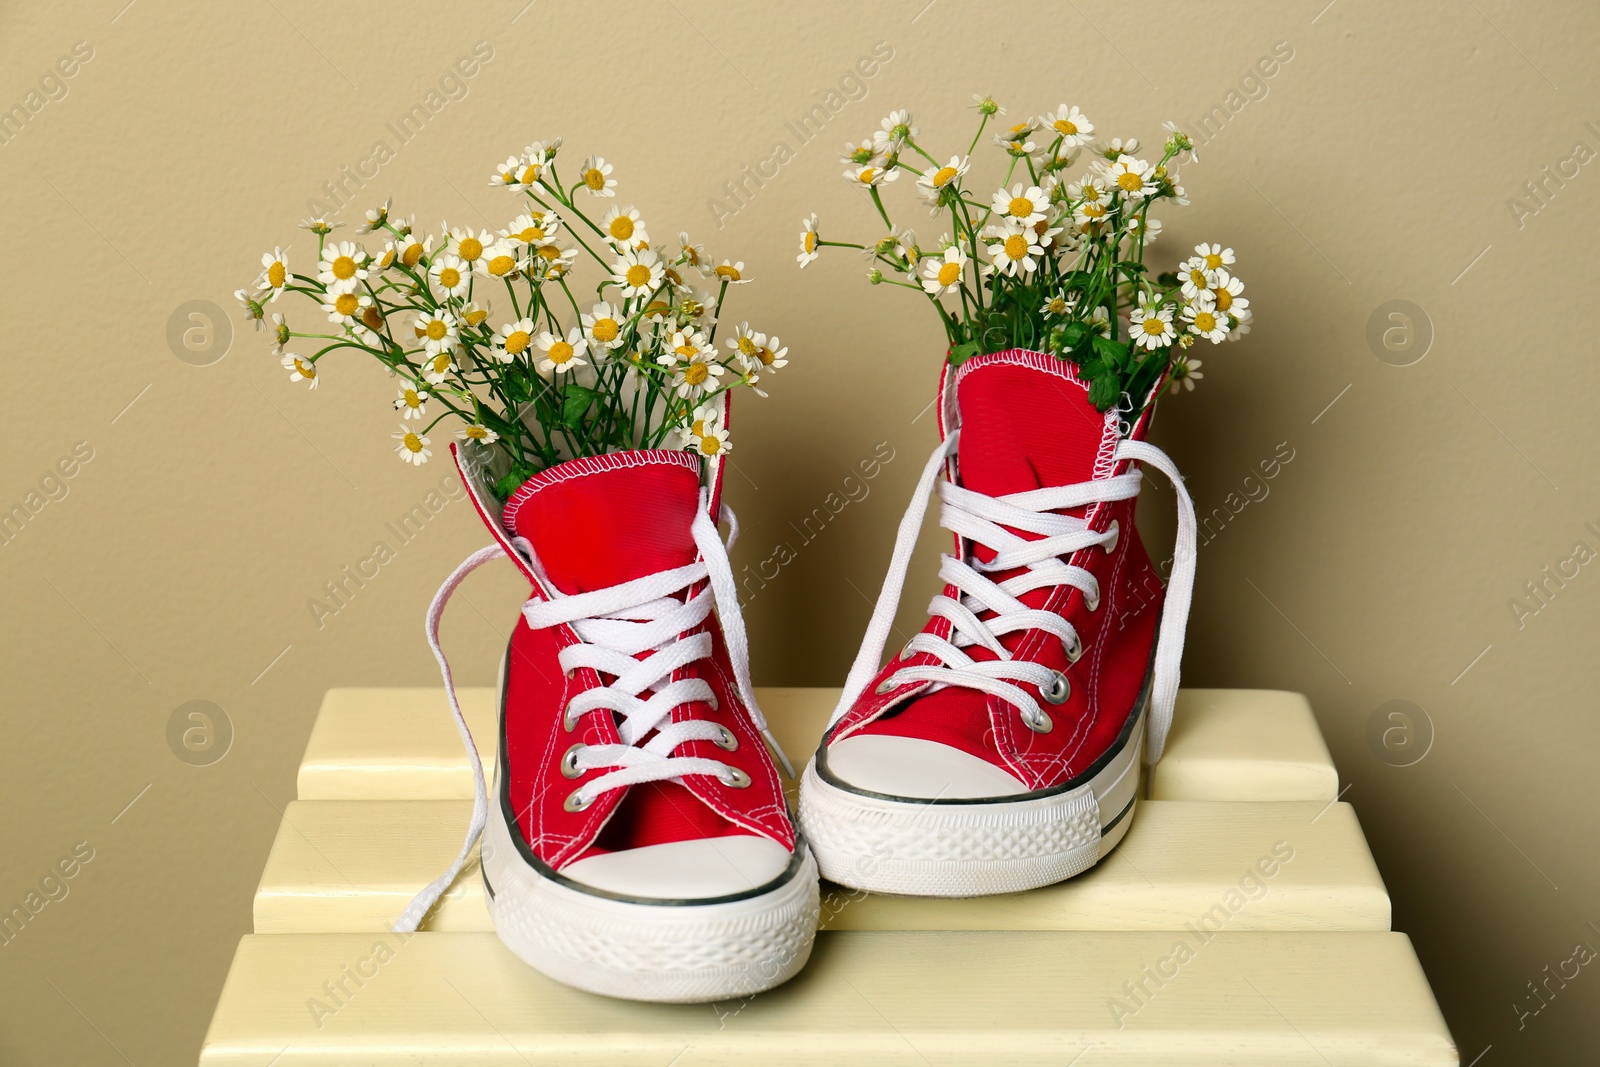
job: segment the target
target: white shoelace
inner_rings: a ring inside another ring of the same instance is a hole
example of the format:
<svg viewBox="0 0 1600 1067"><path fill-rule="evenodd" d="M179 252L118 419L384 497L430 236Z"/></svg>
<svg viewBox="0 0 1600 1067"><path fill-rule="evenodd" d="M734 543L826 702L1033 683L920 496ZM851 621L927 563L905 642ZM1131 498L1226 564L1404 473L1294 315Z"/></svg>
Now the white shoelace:
<svg viewBox="0 0 1600 1067"><path fill-rule="evenodd" d="M604 709L618 715L620 743L579 747L568 765L577 771L616 768L576 789L567 800L572 810L582 810L605 792L645 782L673 780L692 774L714 775L731 784L744 774L719 760L673 755L680 745L697 739L727 745L732 735L721 725L700 719L669 723L673 708L700 700L716 706L716 694L703 678L668 681L677 670L712 655L713 642L709 632L679 637L703 622L715 604L739 693L752 719L792 779L794 770L770 731L755 699L748 668L748 644L727 551L737 538L738 524L730 508L720 509L731 530L725 546L709 514L705 490L691 530L700 558L696 562L602 589L565 597L547 584L550 600L529 599L521 611L532 629L569 623L581 641L560 651L557 661L566 672L588 667L615 680L576 695L562 712L570 725L589 712ZM449 868L417 894L393 926L394 932L413 932L465 866L487 822L488 792L481 759L458 702L450 668L439 642L438 630L443 608L466 575L506 552L498 543L472 553L443 583L428 609L426 626L429 643L439 664L451 710L474 775L474 809L465 842ZM684 591L707 578L709 587L684 601ZM538 565L526 540L517 539L514 545Z"/></svg>
<svg viewBox="0 0 1600 1067"><path fill-rule="evenodd" d="M898 532L888 571L861 647L830 722L836 722L851 709L878 671L935 481L942 501L940 526L996 552L988 563L942 556L940 578L958 590L959 599L937 594L930 603L929 612L952 623L949 641L923 631L906 643L905 654L930 653L939 663L904 667L887 677L880 693L914 681L969 688L995 695L1015 707L1032 730L1047 732L1053 724L1035 698L1015 683L1026 683L1066 700L1066 677L1040 664L1014 658L998 638L1022 630L1041 629L1060 639L1069 661L1076 661L1084 650L1073 625L1055 613L1027 607L1018 596L1038 588L1068 586L1080 590L1091 611L1098 609L1101 589L1089 570L1062 562L1062 558L1095 544L1112 551L1121 532L1115 526L1104 532L1089 531L1085 519L1054 513L1058 510L1137 497L1142 477L1138 470L1100 480L992 497L937 479L960 435L954 430L930 457ZM1175 465L1162 451L1144 442L1123 440L1116 447L1115 459L1140 462L1160 470L1173 483L1178 503L1177 539L1155 654L1146 758L1152 765L1160 759L1173 714L1196 563L1197 535L1194 507ZM991 651L996 659L976 661L966 650L978 645ZM987 574L1020 568L1021 572L998 583ZM1032 541L1004 527L1041 535Z"/></svg>

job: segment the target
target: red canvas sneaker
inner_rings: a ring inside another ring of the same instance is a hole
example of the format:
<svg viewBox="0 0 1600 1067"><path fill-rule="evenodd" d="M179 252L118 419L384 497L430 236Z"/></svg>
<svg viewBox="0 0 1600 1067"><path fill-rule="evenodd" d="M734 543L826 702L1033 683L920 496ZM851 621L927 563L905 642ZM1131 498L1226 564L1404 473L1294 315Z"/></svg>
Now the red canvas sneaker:
<svg viewBox="0 0 1600 1067"><path fill-rule="evenodd" d="M1196 538L1193 507L1172 462L1144 440L1149 408L1132 428L1093 407L1071 364L1045 353L1011 350L977 357L945 372L941 385L941 435L899 531L887 578L834 717L801 783L800 821L825 878L863 890L927 896L966 896L1026 890L1070 877L1097 863L1126 833L1137 797L1141 747L1151 762L1159 759L1172 714L1193 577ZM956 552L941 561L944 590L931 601L929 621L886 666L879 667L931 489L938 481L942 525L956 535ZM1141 476L1135 462L1155 467L1175 483L1179 505L1177 549L1166 594L1134 525Z"/></svg>
<svg viewBox="0 0 1600 1067"><path fill-rule="evenodd" d="M477 778L477 798L469 838L454 866L417 897L395 928L413 930L463 866L480 831L482 873L497 934L520 958L559 981L590 991L630 999L685 1002L739 997L782 983L798 971L809 957L818 913L817 865L795 833L749 682L747 648L733 577L717 527L717 469L703 489L699 456L655 449L573 460L540 473L513 493L500 521L482 472L454 452L474 503L496 539L452 573L429 610L428 629ZM437 641L438 617L450 593L472 569L503 554L513 559L533 587L501 667L499 753L492 795L488 792Z"/></svg>

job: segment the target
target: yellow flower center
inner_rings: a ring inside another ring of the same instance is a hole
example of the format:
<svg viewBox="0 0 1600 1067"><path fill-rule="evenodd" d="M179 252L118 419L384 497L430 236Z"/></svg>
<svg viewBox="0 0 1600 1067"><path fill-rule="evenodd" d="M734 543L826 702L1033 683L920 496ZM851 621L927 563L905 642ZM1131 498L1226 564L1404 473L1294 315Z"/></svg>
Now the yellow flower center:
<svg viewBox="0 0 1600 1067"><path fill-rule="evenodd" d="M817 234L813 231L806 231L803 235L803 251L808 254L815 252L817 247Z"/></svg>
<svg viewBox="0 0 1600 1067"><path fill-rule="evenodd" d="M520 176L519 180L521 184L532 184L539 180L541 169L539 164L531 164L524 168Z"/></svg>
<svg viewBox="0 0 1600 1067"><path fill-rule="evenodd" d="M704 384L709 376L709 368L704 362L693 362L684 370L684 381L691 386L700 386Z"/></svg>
<svg viewBox="0 0 1600 1067"><path fill-rule="evenodd" d="M1207 268L1213 270L1219 269L1224 264L1221 255L1212 253L1205 256L1205 263Z"/></svg>
<svg viewBox="0 0 1600 1067"><path fill-rule="evenodd" d="M1195 325L1203 332L1210 332L1216 329L1217 321L1214 315L1210 312L1203 311L1196 314L1194 320Z"/></svg>
<svg viewBox="0 0 1600 1067"><path fill-rule="evenodd" d="M451 362L451 356L447 353L441 353L433 358L430 362L433 373L438 374L443 374L450 368Z"/></svg>
<svg viewBox="0 0 1600 1067"><path fill-rule="evenodd" d="M484 440L487 436L488 430L483 427L474 425L466 427L463 434L470 439L479 440Z"/></svg>
<svg viewBox="0 0 1600 1067"><path fill-rule="evenodd" d="M1066 309L1066 302L1060 298L1054 298L1049 302L1048 309L1051 314L1059 315L1065 313Z"/></svg>
<svg viewBox="0 0 1600 1067"><path fill-rule="evenodd" d="M1153 336L1160 336L1164 334L1166 327L1164 321L1157 317L1146 318L1141 324L1141 327L1146 334Z"/></svg>
<svg viewBox="0 0 1600 1067"><path fill-rule="evenodd" d="M446 267L441 270L439 276L439 281L444 288L451 289L459 286L461 279L460 271L454 268Z"/></svg>
<svg viewBox="0 0 1600 1067"><path fill-rule="evenodd" d="M608 229L612 238L619 241L625 241L631 238L635 230L634 222L628 215L619 215L610 222Z"/></svg>
<svg viewBox="0 0 1600 1067"><path fill-rule="evenodd" d="M487 310L465 310L463 317L463 321L470 326L476 326L483 322L487 317Z"/></svg>
<svg viewBox="0 0 1600 1067"><path fill-rule="evenodd" d="M282 261L273 261L268 268L267 275L269 283L273 288L282 288L286 280L286 268Z"/></svg>
<svg viewBox="0 0 1600 1067"><path fill-rule="evenodd" d="M384 325L384 321L381 315L376 308L372 306L368 306L362 313L361 317L364 324L375 331L381 329Z"/></svg>
<svg viewBox="0 0 1600 1067"><path fill-rule="evenodd" d="M1223 312L1230 310L1233 302L1233 296L1226 288L1218 288L1211 291L1215 299L1216 309Z"/></svg>
<svg viewBox="0 0 1600 1067"><path fill-rule="evenodd" d="M1089 184L1085 184L1082 190L1085 200L1091 202L1098 202L1103 194L1101 189L1097 186Z"/></svg>
<svg viewBox="0 0 1600 1067"><path fill-rule="evenodd" d="M703 453L707 455L714 455L721 449L721 443L719 439L713 436L702 436L700 439L700 448Z"/></svg>
<svg viewBox="0 0 1600 1067"><path fill-rule="evenodd" d="M868 167L861 170L858 176L860 182L864 184L871 184L879 172L876 168Z"/></svg>
<svg viewBox="0 0 1600 1067"><path fill-rule="evenodd" d="M505 352L514 356L518 355L525 351L530 341L530 334L525 331L517 330L509 334L504 341Z"/></svg>
<svg viewBox="0 0 1600 1067"><path fill-rule="evenodd" d="M401 254L401 259L404 264L409 267L416 265L420 259L423 253L423 246L419 243L414 243L407 246Z"/></svg>
<svg viewBox="0 0 1600 1067"><path fill-rule="evenodd" d="M335 298L335 310L342 316L350 316L355 314L360 305L359 297L353 293L342 293Z"/></svg>
<svg viewBox="0 0 1600 1067"><path fill-rule="evenodd" d="M446 323L439 319L433 319L428 322L425 328L425 333L428 338L435 341L441 340L446 336L448 329Z"/></svg>
<svg viewBox="0 0 1600 1067"><path fill-rule="evenodd" d="M490 274L498 277L502 277L510 273L515 267L515 259L508 255L501 255L491 259L488 264L488 269Z"/></svg>
<svg viewBox="0 0 1600 1067"><path fill-rule="evenodd" d="M1189 277L1192 284L1198 288L1205 288L1207 279L1204 271L1198 268L1191 270Z"/></svg>
<svg viewBox="0 0 1600 1067"><path fill-rule="evenodd" d="M698 353L697 348L690 344L686 343L675 347L675 353L686 360L693 360Z"/></svg>
<svg viewBox="0 0 1600 1067"><path fill-rule="evenodd" d="M573 358L574 350L571 344L558 340L551 345L548 353L548 357L552 363L559 365L565 364Z"/></svg>
<svg viewBox="0 0 1600 1067"><path fill-rule="evenodd" d="M739 337L737 342L740 353L748 357L752 357L756 355L760 347L753 340L749 335Z"/></svg>
<svg viewBox="0 0 1600 1067"><path fill-rule="evenodd" d="M619 336L620 326L614 319L608 317L595 320L592 328L592 332L596 340L603 343L608 343L615 340Z"/></svg>
<svg viewBox="0 0 1600 1067"><path fill-rule="evenodd" d="M538 257L547 261L553 261L559 259L561 255L561 251L557 248L553 246L542 246L535 251Z"/></svg>
<svg viewBox="0 0 1600 1067"><path fill-rule="evenodd" d="M1069 120L1063 119L1059 119L1053 123L1053 127L1061 134L1065 136L1072 136L1078 134L1079 130L1077 126Z"/></svg>
<svg viewBox="0 0 1600 1067"><path fill-rule="evenodd" d="M762 346L756 354L756 358L765 366L770 366L774 363L776 356L769 348Z"/></svg>
<svg viewBox="0 0 1600 1067"><path fill-rule="evenodd" d="M1082 208L1083 214L1091 218L1098 218L1104 216L1107 210L1105 205L1097 203L1086 203Z"/></svg>
<svg viewBox="0 0 1600 1067"><path fill-rule="evenodd" d="M959 173L956 167L946 166L939 169L933 177L932 183L935 188L942 187L952 180Z"/></svg>
<svg viewBox="0 0 1600 1067"><path fill-rule="evenodd" d="M939 269L937 276L937 280L940 286L952 286L961 278L961 263L952 261L944 263Z"/></svg>
<svg viewBox="0 0 1600 1067"><path fill-rule="evenodd" d="M355 276L357 265L354 259L349 256L339 256L330 264L330 271L337 279L347 280Z"/></svg>
<svg viewBox="0 0 1600 1067"><path fill-rule="evenodd" d="M597 168L592 168L584 174L583 179L584 183L589 190L598 191L604 189L606 182L606 176Z"/></svg>
<svg viewBox="0 0 1600 1067"><path fill-rule="evenodd" d="M423 445L419 436L414 433L407 433L402 440L403 446L412 453L419 453L423 450Z"/></svg>
<svg viewBox="0 0 1600 1067"><path fill-rule="evenodd" d="M545 239L546 231L541 227L534 225L526 228L516 235L522 242L531 244L539 240Z"/></svg>
<svg viewBox="0 0 1600 1067"><path fill-rule="evenodd" d="M467 237L460 240L458 244L458 253L461 258L469 262L477 260L483 253L483 245L477 238Z"/></svg>
<svg viewBox="0 0 1600 1067"><path fill-rule="evenodd" d="M739 281L741 278L741 272L736 268L728 264L724 264L715 268L714 275L729 281Z"/></svg>
<svg viewBox="0 0 1600 1067"><path fill-rule="evenodd" d="M423 402L415 390L408 389L404 391L403 395L406 406L415 409L421 408Z"/></svg>
<svg viewBox="0 0 1600 1067"><path fill-rule="evenodd" d="M386 249L378 264L378 269L386 269L394 262L395 256L395 250L392 248Z"/></svg>
<svg viewBox="0 0 1600 1067"><path fill-rule="evenodd" d="M1025 237L1019 234L1014 234L1007 237L1004 243L1004 252L1013 261L1022 259L1028 254L1029 244Z"/></svg>
<svg viewBox="0 0 1600 1067"><path fill-rule="evenodd" d="M625 279L629 287L641 289L647 286L651 277L651 270L643 264L634 264L628 268L625 274Z"/></svg>
<svg viewBox="0 0 1600 1067"><path fill-rule="evenodd" d="M317 374L313 365L296 358L294 362L296 371L305 379L312 379Z"/></svg>
<svg viewBox="0 0 1600 1067"><path fill-rule="evenodd" d="M1116 178L1118 187L1125 192L1139 192L1143 187L1144 183L1142 178L1137 172L1125 171Z"/></svg>
<svg viewBox="0 0 1600 1067"><path fill-rule="evenodd" d="M1034 210L1033 202L1027 197L1016 197L1011 200L1007 211L1012 217L1025 218L1032 214Z"/></svg>

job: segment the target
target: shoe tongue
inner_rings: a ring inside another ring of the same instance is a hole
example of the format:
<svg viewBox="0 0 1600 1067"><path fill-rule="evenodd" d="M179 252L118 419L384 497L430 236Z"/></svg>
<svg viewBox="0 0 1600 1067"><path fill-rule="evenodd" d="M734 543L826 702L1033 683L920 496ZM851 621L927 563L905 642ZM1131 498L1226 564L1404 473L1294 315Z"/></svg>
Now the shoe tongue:
<svg viewBox="0 0 1600 1067"><path fill-rule="evenodd" d="M527 538L553 586L569 596L602 588L691 563L699 556L690 528L700 505L699 459L686 451L648 450L569 460L534 477L513 493L504 510L504 525L513 535Z"/></svg>
<svg viewBox="0 0 1600 1067"><path fill-rule="evenodd" d="M1077 380L1069 363L1042 352L1008 351L972 358L957 371L956 391L961 437L958 447L958 468L962 486L992 496L997 496L1088 481L1094 478L1098 461L1115 440L1115 415L1109 420L1088 401L1087 385Z"/></svg>

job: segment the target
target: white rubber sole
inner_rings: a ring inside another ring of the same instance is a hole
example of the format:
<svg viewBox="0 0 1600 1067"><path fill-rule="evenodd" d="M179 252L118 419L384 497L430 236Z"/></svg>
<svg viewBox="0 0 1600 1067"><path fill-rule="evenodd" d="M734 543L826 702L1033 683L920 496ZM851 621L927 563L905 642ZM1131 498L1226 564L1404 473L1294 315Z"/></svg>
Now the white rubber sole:
<svg viewBox="0 0 1600 1067"><path fill-rule="evenodd" d="M801 843L801 860L790 868L787 879L765 892L705 904L673 901L647 902L588 892L550 876L527 861L514 842L500 804L492 802L480 852L490 912L499 937L520 959L559 982L590 992L626 999L677 1003L721 1000L753 994L781 984L797 973L809 958L820 912L817 862Z"/></svg>
<svg viewBox="0 0 1600 1067"><path fill-rule="evenodd" d="M1121 841L1133 819L1139 787L1146 709L1141 707L1134 729L1111 759L1084 782L1069 789L1032 795L1016 800L994 799L948 801L890 797L851 790L823 779L813 757L803 773L799 810L801 827L816 856L823 877L849 887L872 892L935 897L965 897L1024 891L1068 879L1092 867Z"/></svg>

